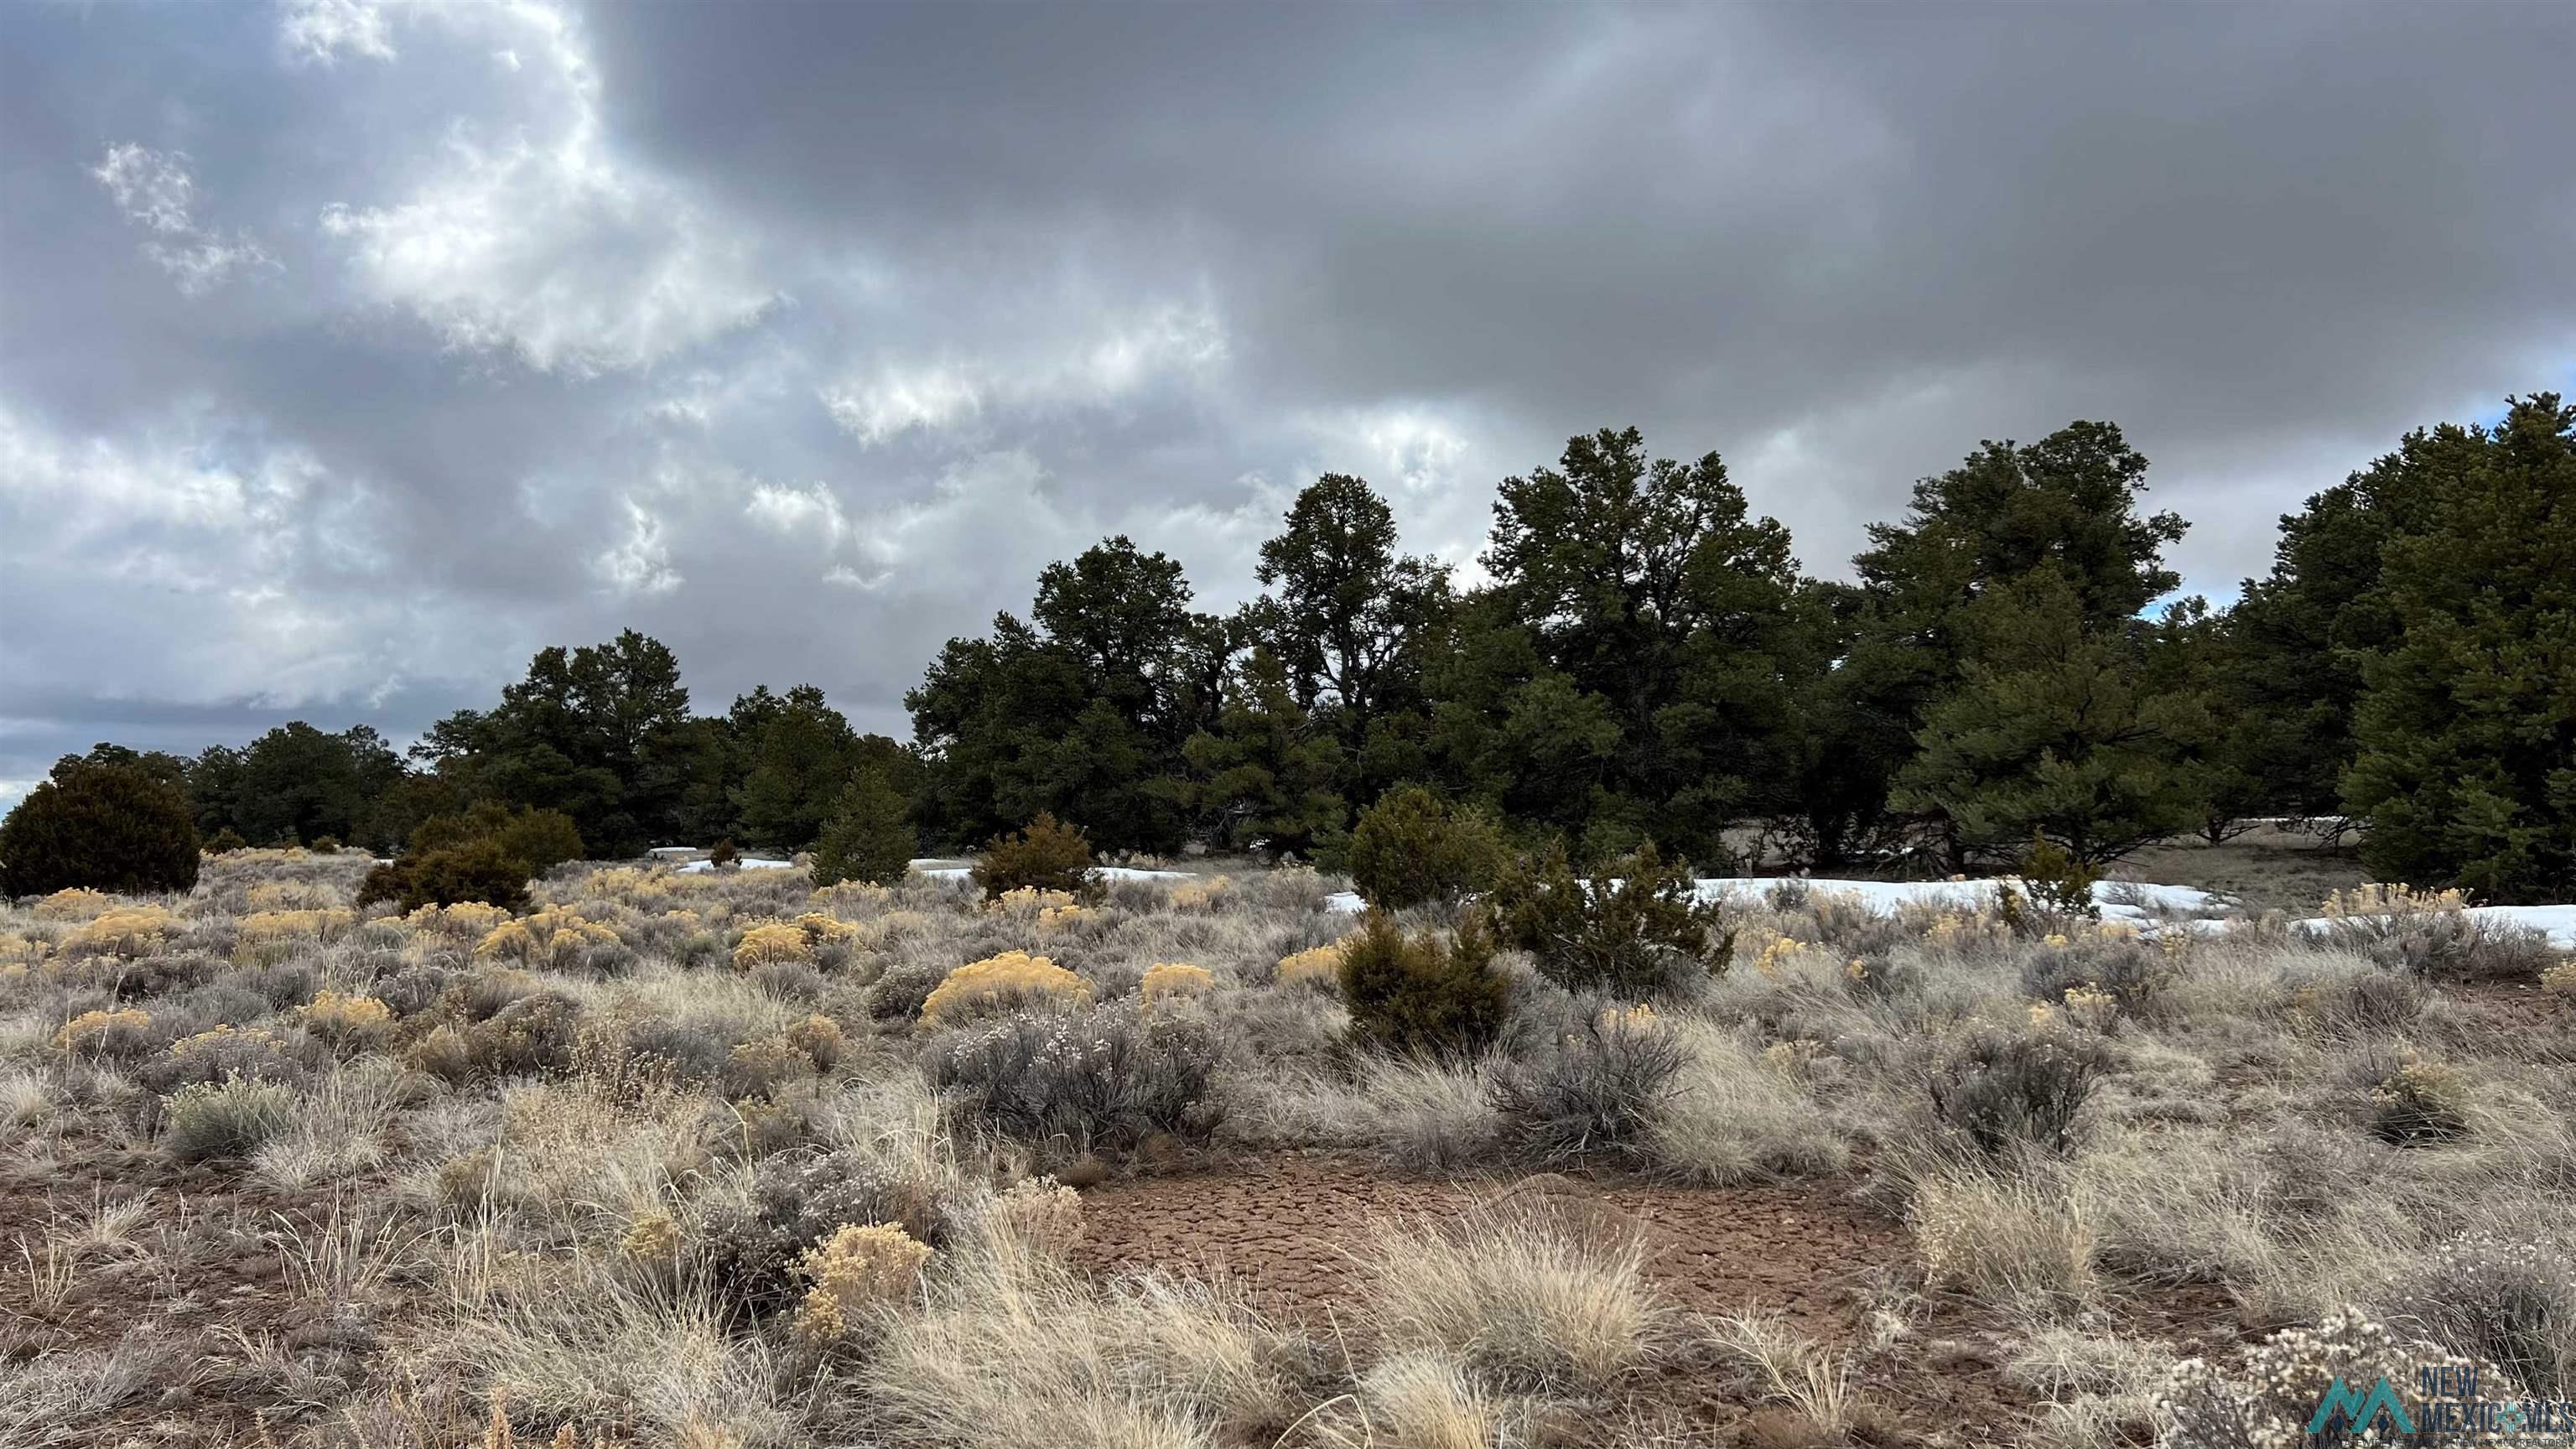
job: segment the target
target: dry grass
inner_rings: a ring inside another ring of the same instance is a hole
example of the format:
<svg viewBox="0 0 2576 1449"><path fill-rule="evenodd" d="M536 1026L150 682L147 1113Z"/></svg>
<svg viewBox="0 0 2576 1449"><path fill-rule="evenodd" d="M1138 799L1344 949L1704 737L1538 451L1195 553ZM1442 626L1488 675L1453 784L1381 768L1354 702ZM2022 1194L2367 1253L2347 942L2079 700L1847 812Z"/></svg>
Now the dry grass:
<svg viewBox="0 0 2576 1449"><path fill-rule="evenodd" d="M1231 867L1223 888L1119 884L1076 912L937 882L815 892L794 870L681 877L659 867L565 868L537 885L531 912L355 910L360 858L249 851L210 860L197 892L143 901L75 895L0 908L0 1176L47 1204L0 1244L0 1297L51 1335L0 1366L0 1444L65 1438L184 1381L207 1402L265 1406L278 1442L464 1447L504 1437L749 1448L802 1443L1482 1446L1536 1442L1576 1421L1617 1442L1685 1442L1694 1430L1654 1386L1722 1366L1740 1398L1837 1436L1868 1428L1861 1388L1902 1334L1802 1337L1764 1312L1689 1321L1651 1290L1634 1240L1571 1216L1483 1213L1462 1223L1351 1225L1366 1287L1316 1330L1265 1318L1238 1285L1160 1274L1102 1282L1069 1267L1080 1199L1029 1177L1049 1150L933 1091L924 1060L959 1039L947 1023L1053 993L1072 1029L1130 1017L1205 1036L1208 1152L1355 1148L1396 1174L1517 1176L1537 1165L1511 1084L1592 1013L1506 954L1516 1026L1486 1059L1417 1061L1356 1049L1328 967L1349 927L1312 874ZM2565 1381L2576 1374L2576 1297L2551 1231L2576 1181L2576 1082L2526 994L2416 971L2416 959L2458 943L2309 940L2273 927L2134 943L1931 909L1887 918L1827 897L1742 910L1734 971L1653 1006L1652 1030L1679 1050L1671 1080L1630 1102L1636 1133L1574 1169L1704 1189L1800 1183L1865 1196L1912 1229L1896 1288L1984 1314L2008 1377L2038 1398L2034 1443L2108 1446L2154 1430L2172 1355L2123 1317L2182 1288L2249 1326L2311 1325L2354 1303L2415 1334ZM1964 1152L1938 1128L1924 1083L1955 1041L2043 1033L2099 1051L2104 1070L2057 1152ZM246 1258L275 1259L275 1317L183 1342L117 1336ZM2390 1266L2436 1264L2514 1333L2420 1310L2428 1287ZM2440 1133L2387 1131L2390 1082L2446 1106ZM895 1241L922 1249L904 1275L852 1269L859 1244ZM2264 842L2221 849L2284 855L2283 883L2343 867ZM776 1185L806 1166L832 1191L785 1203ZM835 1323L798 1330L799 1306L828 1287ZM252 1442L209 1411L197 1442Z"/></svg>

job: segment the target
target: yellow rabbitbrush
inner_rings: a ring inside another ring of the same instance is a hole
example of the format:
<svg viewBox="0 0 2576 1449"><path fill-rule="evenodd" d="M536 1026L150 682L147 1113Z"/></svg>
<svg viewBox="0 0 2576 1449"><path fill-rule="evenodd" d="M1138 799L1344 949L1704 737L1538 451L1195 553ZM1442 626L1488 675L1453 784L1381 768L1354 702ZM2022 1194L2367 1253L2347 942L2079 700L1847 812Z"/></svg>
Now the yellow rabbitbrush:
<svg viewBox="0 0 2576 1449"><path fill-rule="evenodd" d="M952 1024L980 1010L1032 999L1071 1003L1089 1000L1092 989L1088 982L1045 957L1012 951L956 968L925 1000L920 1017L924 1029Z"/></svg>

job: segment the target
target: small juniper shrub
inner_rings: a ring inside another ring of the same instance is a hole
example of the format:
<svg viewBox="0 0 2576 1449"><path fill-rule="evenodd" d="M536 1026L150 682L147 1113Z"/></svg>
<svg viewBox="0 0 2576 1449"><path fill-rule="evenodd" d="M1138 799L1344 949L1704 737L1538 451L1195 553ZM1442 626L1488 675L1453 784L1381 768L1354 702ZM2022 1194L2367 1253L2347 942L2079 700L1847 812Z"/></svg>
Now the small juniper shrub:
<svg viewBox="0 0 2576 1449"><path fill-rule="evenodd" d="M1006 1137L1041 1146L1054 1158L1131 1150L1150 1136L1166 1133L1186 1141L1205 1140L1222 1118L1209 1081L1220 1052L1206 1025L1188 1018L1149 1019L1135 1009L1116 1004L1091 1011L1060 1009L1013 1015L957 1037L935 1051L930 1060L931 1079L939 1089L957 1094L964 1116Z"/></svg>
<svg viewBox="0 0 2576 1449"><path fill-rule="evenodd" d="M1088 874L1094 863L1089 842L1078 828L1062 823L1050 813L1041 813L1022 831L994 837L972 867L971 878L989 900L999 899L1007 892L1021 889L1061 892L1069 896L1084 896L1094 887Z"/></svg>
<svg viewBox="0 0 2576 1449"><path fill-rule="evenodd" d="M204 843L204 853L211 855L220 855L247 849L249 842L232 826L224 826Z"/></svg>
<svg viewBox="0 0 2576 1449"><path fill-rule="evenodd" d="M1408 936L1384 910L1368 911L1359 933L1344 944L1339 965L1342 990L1356 1037L1378 1049L1428 1056L1473 1056L1491 1046L1503 1028L1510 1002L1510 983L1493 968L1497 941L1486 911L1472 907L1461 911L1453 938L1445 942L1437 931Z"/></svg>
<svg viewBox="0 0 2576 1449"><path fill-rule="evenodd" d="M1633 1154L1647 1138L1676 1090L1676 1079L1689 1059L1683 1045L1644 1006L1597 1005L1574 1010L1572 1020L1556 1022L1543 1041L1497 1068L1494 1099L1523 1151L1541 1162L1565 1162L1603 1153Z"/></svg>
<svg viewBox="0 0 2576 1449"><path fill-rule="evenodd" d="M1935 1116L1989 1157L2004 1158L2026 1146L2062 1154L2073 1146L2073 1125L2108 1060L2098 1045L2054 1030L2018 1034L1981 1026L1931 1070L1925 1082Z"/></svg>
<svg viewBox="0 0 2576 1449"><path fill-rule="evenodd" d="M1348 845L1347 869L1359 894L1374 906L1392 910L1439 902L1453 902L1492 888L1504 867L1508 854L1500 828L1490 817L1470 807L1451 807L1423 786L1408 786L1392 791L1361 813Z"/></svg>
<svg viewBox="0 0 2576 1449"><path fill-rule="evenodd" d="M2409 1051L2399 1065L2371 1090L2371 1131L2382 1140L2401 1147L2436 1144L2467 1135L2471 1088L2464 1074L2445 1064L2426 1060Z"/></svg>
<svg viewBox="0 0 2576 1449"><path fill-rule="evenodd" d="M2437 981L2466 982L2534 979L2559 959L2545 931L2467 914L2465 897L2457 890L2417 891L2406 886L2373 884L2335 893L2325 902L2323 938L2327 943L2365 955L2382 966Z"/></svg>
<svg viewBox="0 0 2576 1449"><path fill-rule="evenodd" d="M2093 895L2100 874L2076 860L2070 852L2044 835L2035 831L2030 845L2017 861L2017 874L2033 902L2043 910L2065 916L2092 919L2100 914Z"/></svg>
<svg viewBox="0 0 2576 1449"><path fill-rule="evenodd" d="M1665 862L1650 841L1586 880L1573 871L1561 839L1535 860L1518 863L1506 871L1493 891L1498 929L1504 941L1531 953L1541 974L1576 994L1607 993L1629 1001L1664 996L1725 969L1733 949L1733 933L1725 929L1718 907L1698 901L1695 882L1686 861Z"/></svg>

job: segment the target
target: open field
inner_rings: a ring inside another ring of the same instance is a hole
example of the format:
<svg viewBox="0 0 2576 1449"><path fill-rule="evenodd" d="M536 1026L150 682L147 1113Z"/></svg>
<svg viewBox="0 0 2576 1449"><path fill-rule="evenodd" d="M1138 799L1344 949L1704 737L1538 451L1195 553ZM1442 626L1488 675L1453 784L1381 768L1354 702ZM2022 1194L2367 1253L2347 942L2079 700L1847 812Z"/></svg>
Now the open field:
<svg viewBox="0 0 2576 1449"><path fill-rule="evenodd" d="M1642 1008L1571 997L1507 952L1511 1021L1495 1051L1472 1060L1398 1060L1351 1041L1329 949L1355 926L1324 903L1341 883L1294 870L1114 882L1091 904L1023 895L988 905L958 880L813 890L803 871L560 867L530 910L351 908L363 857L244 851L213 858L187 897L50 896L0 913L0 1444L900 1446L2252 1445L2310 1412L2328 1377L2463 1358L2530 1396L2576 1396L2576 980L2544 944L2431 905L2305 937L2250 921L2223 936L1916 906L1883 916L1826 893L1734 903L1730 965ZM2280 863L2239 841L2162 880L2289 892L2325 862Z"/></svg>

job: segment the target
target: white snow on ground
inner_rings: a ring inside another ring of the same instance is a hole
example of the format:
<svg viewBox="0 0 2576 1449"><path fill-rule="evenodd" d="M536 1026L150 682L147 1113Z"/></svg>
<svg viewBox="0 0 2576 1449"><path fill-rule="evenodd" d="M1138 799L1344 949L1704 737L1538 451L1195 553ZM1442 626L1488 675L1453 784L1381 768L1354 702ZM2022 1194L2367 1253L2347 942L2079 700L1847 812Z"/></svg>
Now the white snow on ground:
<svg viewBox="0 0 2576 1449"><path fill-rule="evenodd" d="M1148 870L1124 867L1094 867L1090 873L1094 878L1106 881L1148 881L1169 882L1194 879L1193 873L1184 872ZM934 860L917 860L911 863L912 872L926 879L943 880L962 880L971 877L971 867L946 865Z"/></svg>
<svg viewBox="0 0 2576 1449"><path fill-rule="evenodd" d="M1711 903L1722 899L1758 900L1777 887L1795 881L1815 895L1837 895L1852 898L1875 912L1889 913L1908 905L1926 904L1968 909L1991 903L1998 880L1905 882L1777 877L1702 878L1695 882L1698 898ZM2115 919L2153 919L2161 913L2184 913L2225 909L2227 901L2208 892L2185 886L2103 882L2094 887L2095 899L2104 917ZM1365 907L1357 893L1341 892L1324 897L1323 908L1330 913L1358 913Z"/></svg>
<svg viewBox="0 0 2576 1449"><path fill-rule="evenodd" d="M792 861L768 858L744 857L738 861L739 868L745 870L782 869L792 866ZM687 874L706 873L715 869L711 861L699 860L678 867L675 873Z"/></svg>
<svg viewBox="0 0 2576 1449"><path fill-rule="evenodd" d="M2516 926L2546 931L2555 949L2576 951L2576 904L2468 908L2461 913L2475 921L2500 926ZM2290 928L2313 934L2323 932L2333 923L2323 917L2290 922Z"/></svg>

